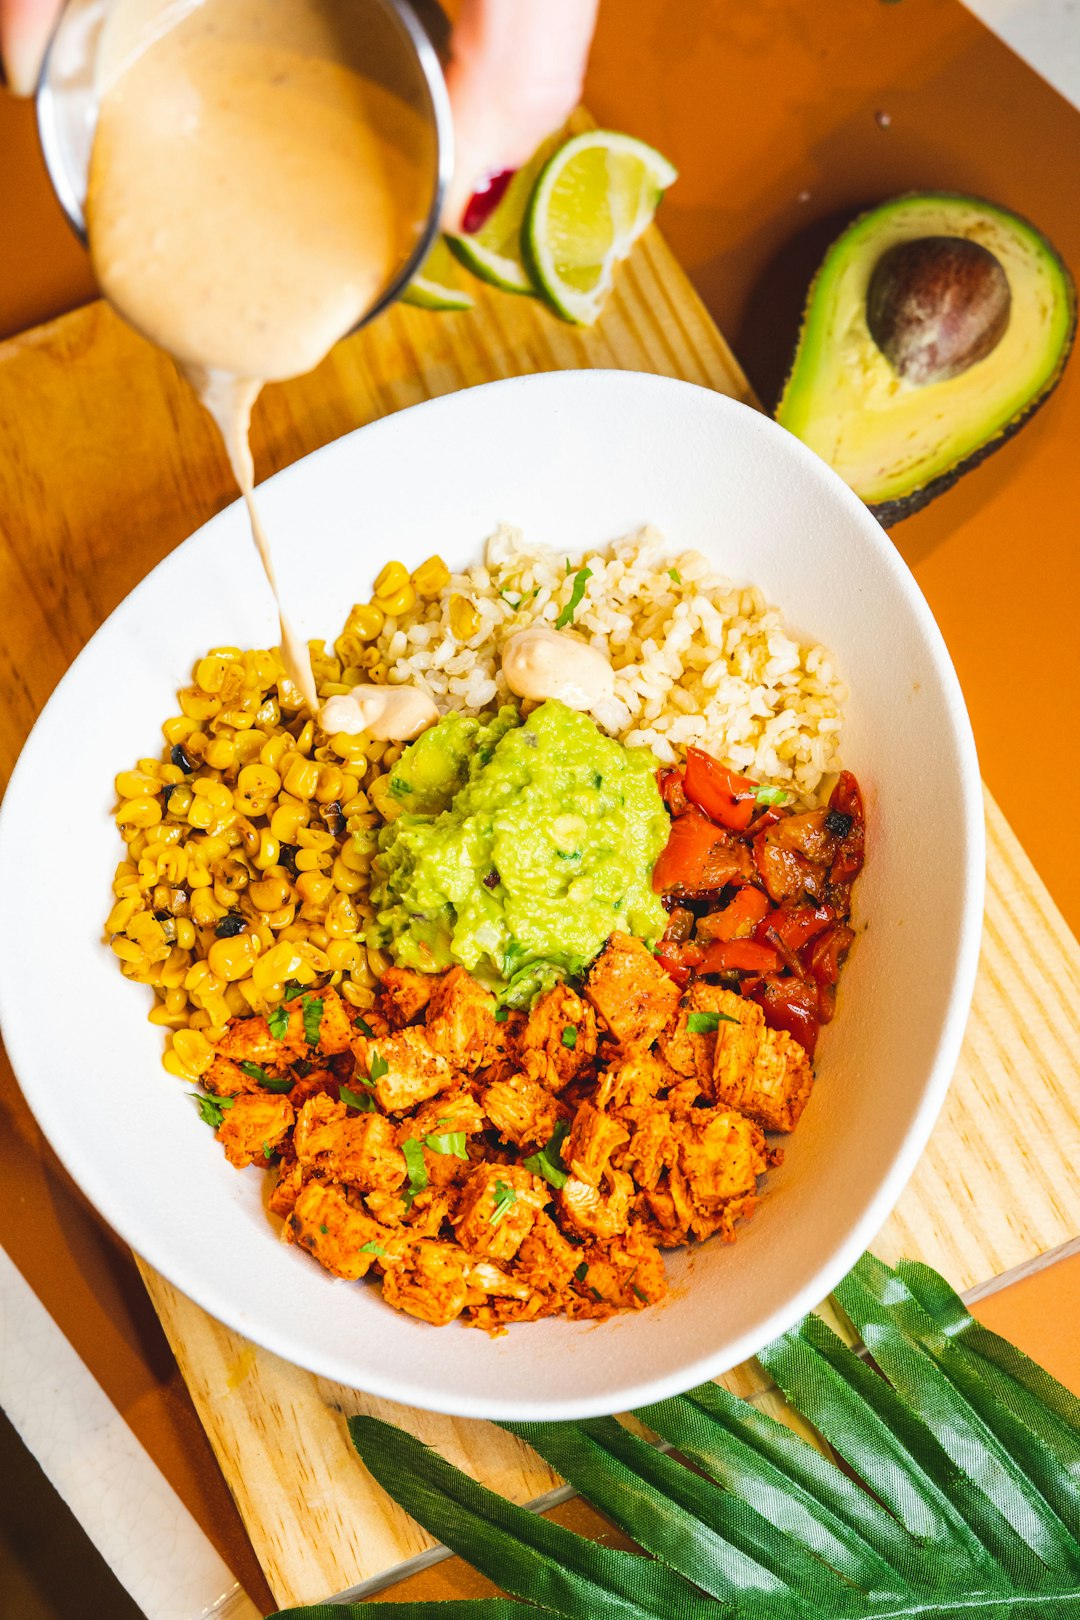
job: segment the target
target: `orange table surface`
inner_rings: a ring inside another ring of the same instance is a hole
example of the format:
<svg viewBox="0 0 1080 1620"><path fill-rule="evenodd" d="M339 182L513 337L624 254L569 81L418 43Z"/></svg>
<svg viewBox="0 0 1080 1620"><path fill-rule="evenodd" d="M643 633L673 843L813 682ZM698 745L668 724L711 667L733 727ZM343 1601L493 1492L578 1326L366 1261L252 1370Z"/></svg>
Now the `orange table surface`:
<svg viewBox="0 0 1080 1620"><path fill-rule="evenodd" d="M824 247L859 206L910 188L955 188L988 195L1030 216L1080 272L1080 217L1074 205L1080 166L1080 116L952 0L827 0L814 7L783 0L605 0L585 95L596 118L654 141L679 164L680 180L664 204L661 224L767 404L774 396L794 344L802 295ZM1071 740L1078 673L1076 507L1080 497L1080 362L1076 362L1053 400L1020 437L935 505L893 532L941 623L968 699L987 782L1075 929L1080 923L1080 865L1059 830L1059 808L1076 800L1080 769ZM0 1174L35 1238L16 1257L33 1285L254 1596L270 1603L248 1544L128 1256L85 1206L20 1108L4 1112L0 1101ZM29 109L0 97L0 336L33 324L94 295L86 260L48 190ZM979 1312L1080 1390L1080 1260L1073 1259L985 1301ZM464 1578L450 1564L409 1584L408 1596L459 1594Z"/></svg>

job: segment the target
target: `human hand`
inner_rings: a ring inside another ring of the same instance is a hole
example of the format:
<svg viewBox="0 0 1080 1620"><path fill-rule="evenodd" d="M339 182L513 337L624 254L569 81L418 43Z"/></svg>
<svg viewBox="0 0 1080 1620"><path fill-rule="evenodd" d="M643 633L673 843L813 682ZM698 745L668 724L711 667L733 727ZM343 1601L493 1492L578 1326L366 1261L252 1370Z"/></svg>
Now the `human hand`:
<svg viewBox="0 0 1080 1620"><path fill-rule="evenodd" d="M445 229L459 231L464 210L473 195L491 175L519 167L530 158L543 139L561 125L581 99L582 86L599 0L463 0L452 38L451 58L446 77L453 112L455 167L442 212Z"/></svg>
<svg viewBox="0 0 1080 1620"><path fill-rule="evenodd" d="M34 92L46 48L62 6L62 0L0 0L0 55L8 87L17 96L31 96Z"/></svg>

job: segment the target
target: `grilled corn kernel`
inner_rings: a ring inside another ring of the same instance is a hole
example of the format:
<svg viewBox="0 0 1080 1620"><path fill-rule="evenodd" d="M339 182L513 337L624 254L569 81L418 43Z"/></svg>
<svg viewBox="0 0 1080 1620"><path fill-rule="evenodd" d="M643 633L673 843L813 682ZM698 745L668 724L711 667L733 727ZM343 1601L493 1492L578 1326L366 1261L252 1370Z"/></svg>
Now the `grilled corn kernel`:
<svg viewBox="0 0 1080 1620"><path fill-rule="evenodd" d="M251 763L242 767L237 776L237 788L242 795L253 798L269 800L279 793L282 785L281 778L277 771L265 763Z"/></svg>
<svg viewBox="0 0 1080 1620"><path fill-rule="evenodd" d="M335 836L324 827L318 824L308 826L298 830L295 841L299 848L306 850L327 851L333 849L335 844Z"/></svg>
<svg viewBox="0 0 1080 1620"><path fill-rule="evenodd" d="M183 743L197 728L196 724L188 717L181 715L166 720L163 724L162 731L167 743L172 747Z"/></svg>
<svg viewBox="0 0 1080 1620"><path fill-rule="evenodd" d="M340 986L340 991L343 997L354 1007L361 1011L366 1011L373 1007L375 998L374 993L371 989L362 987L350 979L345 979Z"/></svg>
<svg viewBox="0 0 1080 1620"><path fill-rule="evenodd" d="M138 908L139 901L131 896L117 901L106 921L105 930L107 934L122 934Z"/></svg>
<svg viewBox="0 0 1080 1620"><path fill-rule="evenodd" d="M293 859L298 873L308 873L318 871L328 871L332 864L333 858L329 852L325 852L306 849L299 849Z"/></svg>
<svg viewBox="0 0 1080 1620"><path fill-rule="evenodd" d="M375 603L355 604L346 621L345 634L356 638L362 643L374 640L380 633L385 622L385 615L381 607Z"/></svg>
<svg viewBox="0 0 1080 1620"><path fill-rule="evenodd" d="M320 766L317 783L314 796L319 803L325 805L340 801L345 775L336 764L327 763Z"/></svg>
<svg viewBox="0 0 1080 1620"><path fill-rule="evenodd" d="M301 800L306 800L312 797L318 784L319 765L298 755L292 760L284 777L283 786L288 793Z"/></svg>
<svg viewBox="0 0 1080 1620"><path fill-rule="evenodd" d="M376 978L381 979L392 964L389 956L378 948L369 946L366 951L367 963L372 973Z"/></svg>
<svg viewBox="0 0 1080 1620"><path fill-rule="evenodd" d="M441 557L436 554L425 560L411 575L411 581L419 595L423 597L435 597L448 584L450 576L447 566Z"/></svg>
<svg viewBox="0 0 1080 1620"><path fill-rule="evenodd" d="M278 805L270 818L270 832L283 844L295 844L301 827L306 826L310 813L308 808L293 801L286 801Z"/></svg>
<svg viewBox="0 0 1080 1620"><path fill-rule="evenodd" d="M260 941L249 932L228 938L216 940L209 950L207 961L214 976L228 983L248 976L260 952Z"/></svg>
<svg viewBox="0 0 1080 1620"><path fill-rule="evenodd" d="M175 1077L184 1080L192 1080L196 1078L181 1062L175 1053L171 1050L167 1050L163 1055L162 1064L166 1071Z"/></svg>
<svg viewBox="0 0 1080 1620"><path fill-rule="evenodd" d="M120 772L115 779L115 786L118 797L122 800L131 800L147 795L155 795L161 792L163 787L162 781L156 777L140 770Z"/></svg>
<svg viewBox="0 0 1080 1620"><path fill-rule="evenodd" d="M359 926L359 921L354 905L347 894L339 893L333 898L328 907L325 922L326 932L335 940L342 940L355 933Z"/></svg>
<svg viewBox="0 0 1080 1620"><path fill-rule="evenodd" d="M397 560L386 563L376 578L374 585L374 595L380 598L386 595L390 595L399 590L408 583L409 574L403 563Z"/></svg>
<svg viewBox="0 0 1080 1620"><path fill-rule="evenodd" d="M186 950L191 950L195 943L195 927L189 918L177 918L177 946Z"/></svg>
<svg viewBox="0 0 1080 1620"><path fill-rule="evenodd" d="M380 596L379 602L388 618L398 618L415 607L417 600L417 593L412 583L407 583L400 589L392 594Z"/></svg>
<svg viewBox="0 0 1080 1620"><path fill-rule="evenodd" d="M214 738L208 746L204 756L206 763L214 769L227 770L235 763L237 755L236 745L233 740L219 736Z"/></svg>
<svg viewBox="0 0 1080 1620"><path fill-rule="evenodd" d="M111 948L115 955L123 962L139 968L144 969L149 965L145 953L137 943L123 935L117 935L111 942Z"/></svg>
<svg viewBox="0 0 1080 1620"><path fill-rule="evenodd" d="M367 739L366 733L351 733L338 732L331 739L331 746L337 755L351 764L361 766L364 762Z"/></svg>
<svg viewBox="0 0 1080 1620"><path fill-rule="evenodd" d="M314 975L320 975L329 971L329 963L325 952L308 941L300 941L297 945L297 949L304 963L312 970Z"/></svg>
<svg viewBox="0 0 1080 1620"><path fill-rule="evenodd" d="M476 634L480 627L481 619L479 611L470 599L460 594L451 596L449 618L451 631L457 640L466 641Z"/></svg>
<svg viewBox="0 0 1080 1620"><path fill-rule="evenodd" d="M260 836L260 845L259 850L252 858L252 864L261 871L265 871L269 868L278 864L280 857L280 842L268 829L263 829Z"/></svg>
<svg viewBox="0 0 1080 1620"><path fill-rule="evenodd" d="M215 696L209 696L195 687L182 688L178 695L181 708L188 718L201 722L213 719L222 709L221 700Z"/></svg>
<svg viewBox="0 0 1080 1620"><path fill-rule="evenodd" d="M188 1002L186 993L182 988L176 987L167 990L164 1000L164 1007L171 1014L186 1013Z"/></svg>
<svg viewBox="0 0 1080 1620"><path fill-rule="evenodd" d="M160 1003L155 1006L148 1015L148 1020L153 1024L176 1031L187 1028L186 996L184 1009L177 1012L170 1012L165 1003Z"/></svg>
<svg viewBox="0 0 1080 1620"><path fill-rule="evenodd" d="M270 737L262 749L259 756L261 763L276 770L285 755L293 752L294 740L288 732L282 732Z"/></svg>
<svg viewBox="0 0 1080 1620"><path fill-rule="evenodd" d="M212 1064L214 1054L211 1045L199 1031L188 1029L175 1034L171 1049L187 1072L197 1078Z"/></svg>
<svg viewBox="0 0 1080 1620"><path fill-rule="evenodd" d="M157 799L146 794L123 801L116 813L116 823L122 828L128 827L142 829L155 825L162 819L162 805Z"/></svg>
<svg viewBox="0 0 1080 1620"><path fill-rule="evenodd" d="M355 940L334 937L327 945L326 952L331 971L346 973L360 960L362 948Z"/></svg>
<svg viewBox="0 0 1080 1620"><path fill-rule="evenodd" d="M271 913L288 904L291 898L291 888L288 882L280 877L266 877L251 883L248 888L247 895L254 907L260 912Z"/></svg>
<svg viewBox="0 0 1080 1620"><path fill-rule="evenodd" d="M394 821L402 812L403 807L400 801L394 797L390 789L390 774L378 775L368 788L368 795L374 807L386 822Z"/></svg>
<svg viewBox="0 0 1080 1620"><path fill-rule="evenodd" d="M345 865L339 856L334 862L331 871L333 885L339 892L352 896L364 885L364 877L362 873L352 871Z"/></svg>
<svg viewBox="0 0 1080 1620"><path fill-rule="evenodd" d="M330 878L320 871L302 871L296 881L296 889L307 906L320 906L326 903L333 889Z"/></svg>

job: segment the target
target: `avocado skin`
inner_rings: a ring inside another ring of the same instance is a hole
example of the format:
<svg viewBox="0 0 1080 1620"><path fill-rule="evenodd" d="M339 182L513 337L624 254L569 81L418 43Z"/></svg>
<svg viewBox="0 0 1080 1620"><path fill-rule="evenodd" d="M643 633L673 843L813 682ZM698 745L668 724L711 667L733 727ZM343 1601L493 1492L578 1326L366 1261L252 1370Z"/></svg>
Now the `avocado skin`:
<svg viewBox="0 0 1080 1620"><path fill-rule="evenodd" d="M1061 272L1069 304L1069 327L1056 367L1039 391L1017 415L996 434L945 471L907 494L881 503L867 503L868 509L886 530L920 511L955 485L959 479L1004 446L1036 413L1049 399L1058 385L1073 348L1077 327L1077 291L1071 272L1052 243L1029 219L1010 208L1011 213L1036 235ZM1000 206L974 194L938 190L901 193L855 215L841 236L872 215L891 205L914 199L938 199L946 203L956 201L983 205L997 212ZM835 248L835 243L828 248L807 292L798 338L774 415L778 418L780 407L791 382L820 276Z"/></svg>

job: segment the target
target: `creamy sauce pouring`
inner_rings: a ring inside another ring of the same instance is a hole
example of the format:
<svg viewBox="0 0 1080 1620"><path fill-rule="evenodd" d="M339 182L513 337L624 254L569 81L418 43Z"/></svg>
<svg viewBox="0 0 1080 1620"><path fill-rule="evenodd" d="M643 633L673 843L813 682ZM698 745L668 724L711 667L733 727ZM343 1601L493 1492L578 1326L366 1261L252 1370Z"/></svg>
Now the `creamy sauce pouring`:
<svg viewBox="0 0 1080 1620"><path fill-rule="evenodd" d="M266 575L281 604L269 544L256 509L248 429L251 410L264 382L294 377L312 369L375 303L410 253L429 201L434 136L416 111L349 61L349 44L364 47L358 12L338 0L118 0L110 13L99 61L100 114L92 152L87 203L88 236L96 274L106 296L132 325L175 357L217 423L250 517L252 532ZM281 650L287 671L313 713L319 708L307 646L281 610Z"/></svg>

